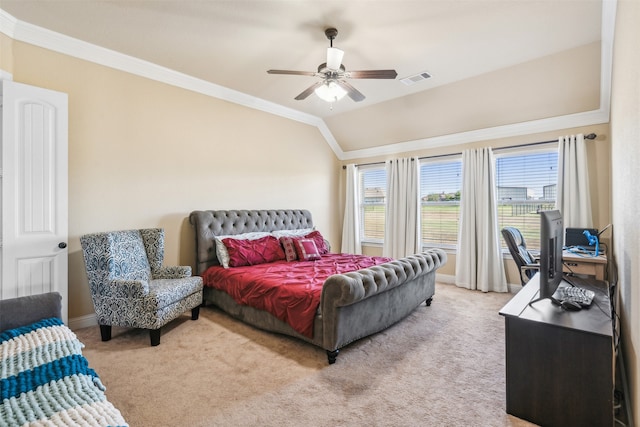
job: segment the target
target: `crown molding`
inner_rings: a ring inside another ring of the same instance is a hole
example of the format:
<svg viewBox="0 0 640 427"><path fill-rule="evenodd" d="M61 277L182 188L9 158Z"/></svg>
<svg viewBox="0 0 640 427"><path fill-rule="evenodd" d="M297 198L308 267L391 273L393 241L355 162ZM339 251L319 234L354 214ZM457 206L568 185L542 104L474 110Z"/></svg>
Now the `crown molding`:
<svg viewBox="0 0 640 427"><path fill-rule="evenodd" d="M343 160L349 160L380 156L384 156L432 148L451 146L468 143L539 133L583 126L607 123L609 119L609 110L599 109L585 112L525 122L445 135L387 145L369 149L353 150L345 153Z"/></svg>
<svg viewBox="0 0 640 427"><path fill-rule="evenodd" d="M325 122L321 118L175 71L146 61L110 50L18 20L0 8L0 31L13 39L115 69L265 112L310 125L317 128L338 159L342 161L359 158L394 155L406 152L466 143L563 129L609 122L613 48L617 0L602 0L600 109L592 111L477 130L390 144L372 148L343 152Z"/></svg>
<svg viewBox="0 0 640 427"><path fill-rule="evenodd" d="M111 68L213 97L251 108L267 112L293 120L312 125L317 126L318 117L231 89L146 61L89 43L40 27L18 20L0 8L0 31L13 39Z"/></svg>
<svg viewBox="0 0 640 427"><path fill-rule="evenodd" d="M15 28L18 22L18 20L0 8L0 32L8 36L9 37L14 38Z"/></svg>

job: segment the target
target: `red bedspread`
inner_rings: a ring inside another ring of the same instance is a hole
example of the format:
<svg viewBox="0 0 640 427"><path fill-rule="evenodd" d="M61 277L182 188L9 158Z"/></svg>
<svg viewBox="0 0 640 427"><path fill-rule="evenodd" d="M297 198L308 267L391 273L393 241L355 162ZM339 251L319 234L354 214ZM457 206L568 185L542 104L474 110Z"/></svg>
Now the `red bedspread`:
<svg viewBox="0 0 640 427"><path fill-rule="evenodd" d="M294 330L308 337L313 337L313 322L320 300L323 283L330 275L353 271L390 261L391 258L346 254L327 254L317 261L277 261L271 263L225 269L220 266L213 266L206 270L203 276L204 285L226 292L238 303L266 311L290 325Z"/></svg>

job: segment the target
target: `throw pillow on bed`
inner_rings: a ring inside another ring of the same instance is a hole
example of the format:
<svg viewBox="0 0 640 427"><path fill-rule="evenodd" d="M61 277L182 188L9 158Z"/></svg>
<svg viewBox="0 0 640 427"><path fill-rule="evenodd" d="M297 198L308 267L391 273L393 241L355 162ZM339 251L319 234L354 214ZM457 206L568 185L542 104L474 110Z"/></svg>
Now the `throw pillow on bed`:
<svg viewBox="0 0 640 427"><path fill-rule="evenodd" d="M270 233L277 238L286 237L303 237L315 230L315 228L306 228L302 229L282 230L275 230Z"/></svg>
<svg viewBox="0 0 640 427"><path fill-rule="evenodd" d="M326 245L325 239L319 231L315 230L304 236L304 238L308 239L312 239L314 241L320 255L325 254L327 254L329 251Z"/></svg>
<svg viewBox="0 0 640 427"><path fill-rule="evenodd" d="M285 253L286 260L290 262L299 259L298 252L294 242L301 239L309 239L314 241L317 251L319 255L325 254L329 252L324 238L319 231L313 231L303 236L284 236L279 238Z"/></svg>
<svg viewBox="0 0 640 427"><path fill-rule="evenodd" d="M296 249L294 245L294 241L297 238L286 236L284 236L279 239L282 246L284 250L286 261L290 262L298 259Z"/></svg>
<svg viewBox="0 0 640 427"><path fill-rule="evenodd" d="M229 255L226 247L223 240L228 238L238 240L253 240L265 237L271 234L267 232L250 232L246 233L234 235L227 235L215 236L216 255L219 262L224 268L229 268Z"/></svg>
<svg viewBox="0 0 640 427"><path fill-rule="evenodd" d="M294 239L294 245L299 260L304 261L310 261L322 259L314 240L310 239L302 238L304 239Z"/></svg>
<svg viewBox="0 0 640 427"><path fill-rule="evenodd" d="M266 236L262 238L253 240L241 240L229 238L222 240L229 254L229 267L235 267L262 264L285 259L285 254L278 240L272 236Z"/></svg>

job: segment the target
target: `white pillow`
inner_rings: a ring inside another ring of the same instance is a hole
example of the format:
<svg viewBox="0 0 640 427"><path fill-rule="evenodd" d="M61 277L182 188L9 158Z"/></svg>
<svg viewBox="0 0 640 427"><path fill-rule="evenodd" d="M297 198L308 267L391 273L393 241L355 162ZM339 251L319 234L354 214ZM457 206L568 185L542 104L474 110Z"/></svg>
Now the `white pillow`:
<svg viewBox="0 0 640 427"><path fill-rule="evenodd" d="M296 237L305 236L315 230L315 226L314 228L297 229L289 230L280 230L272 231L271 234L272 235L277 238L284 237Z"/></svg>
<svg viewBox="0 0 640 427"><path fill-rule="evenodd" d="M269 232L251 232L249 233L240 234L234 235L223 235L214 237L216 248L216 252L219 263L225 268L229 268L229 261L230 257L227 249L222 240L226 238L230 238L238 240L254 240L271 235Z"/></svg>

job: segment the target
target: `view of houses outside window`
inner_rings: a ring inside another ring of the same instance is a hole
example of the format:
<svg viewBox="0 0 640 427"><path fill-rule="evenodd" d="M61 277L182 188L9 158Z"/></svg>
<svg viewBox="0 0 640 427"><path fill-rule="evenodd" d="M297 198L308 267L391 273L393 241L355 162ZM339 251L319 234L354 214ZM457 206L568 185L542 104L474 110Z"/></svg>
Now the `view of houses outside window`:
<svg viewBox="0 0 640 427"><path fill-rule="evenodd" d="M496 158L496 177L499 223L500 230L506 226L512 226L518 228L522 233L528 248L539 249L540 243L539 235L540 231L540 211L554 209L557 187L557 149L552 151L500 156Z"/></svg>
<svg viewBox="0 0 640 427"><path fill-rule="evenodd" d="M557 150L543 152L520 153L497 156L496 165L497 206L499 219L499 230L508 225L520 229L530 249L539 249L540 211L554 209L557 184ZM436 161L428 159L421 161L420 171L421 223L423 245L455 249L457 243L461 189L462 164L459 157ZM386 194L386 172L383 165L371 168L360 169L361 218L362 242L382 242L384 238L384 222ZM501 238L501 245L505 245Z"/></svg>

